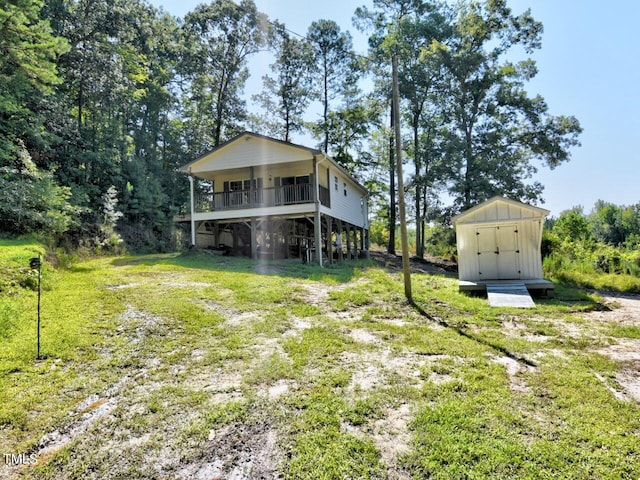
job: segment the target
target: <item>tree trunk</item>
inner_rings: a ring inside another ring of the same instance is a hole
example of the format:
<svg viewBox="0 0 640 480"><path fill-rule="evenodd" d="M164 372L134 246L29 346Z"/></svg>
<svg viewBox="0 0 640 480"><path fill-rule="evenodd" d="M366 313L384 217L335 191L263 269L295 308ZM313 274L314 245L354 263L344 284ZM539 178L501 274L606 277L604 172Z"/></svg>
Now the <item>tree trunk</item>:
<svg viewBox="0 0 640 480"><path fill-rule="evenodd" d="M389 241L387 249L387 252L395 255L396 212L395 184L395 170L394 137L393 131L394 127L393 105L393 101L391 101L390 118L390 129L391 133L389 139L389 192L390 196L389 211Z"/></svg>
<svg viewBox="0 0 640 480"><path fill-rule="evenodd" d="M464 208L467 209L471 207L472 181L472 177L474 166L473 167L472 141L471 128L468 128L465 135L465 166L464 199Z"/></svg>
<svg viewBox="0 0 640 480"><path fill-rule="evenodd" d="M413 126L414 160L415 170L414 185L415 183L415 204L416 238L416 256L419 258L424 258L424 252L421 227L423 223L422 219L421 210L422 184L421 186L421 166L419 150L419 126L420 110L414 111Z"/></svg>
<svg viewBox="0 0 640 480"><path fill-rule="evenodd" d="M328 79L328 68L326 55L324 59L323 100L323 115L324 140L324 148L323 152L328 154L329 135L328 130L328 121L329 101L328 96L329 92Z"/></svg>

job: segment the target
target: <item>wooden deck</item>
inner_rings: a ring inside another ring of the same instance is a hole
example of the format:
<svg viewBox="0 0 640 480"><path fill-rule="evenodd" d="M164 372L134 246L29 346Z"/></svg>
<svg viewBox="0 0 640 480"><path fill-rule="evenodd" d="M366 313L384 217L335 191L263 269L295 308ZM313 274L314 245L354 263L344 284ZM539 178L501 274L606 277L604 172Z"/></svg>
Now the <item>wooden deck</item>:
<svg viewBox="0 0 640 480"><path fill-rule="evenodd" d="M511 285L524 284L529 293L534 297L553 298L554 284L550 281L543 279L528 279L524 280L499 280L473 281L469 281L459 280L459 291L474 294L486 294L488 284L495 285Z"/></svg>

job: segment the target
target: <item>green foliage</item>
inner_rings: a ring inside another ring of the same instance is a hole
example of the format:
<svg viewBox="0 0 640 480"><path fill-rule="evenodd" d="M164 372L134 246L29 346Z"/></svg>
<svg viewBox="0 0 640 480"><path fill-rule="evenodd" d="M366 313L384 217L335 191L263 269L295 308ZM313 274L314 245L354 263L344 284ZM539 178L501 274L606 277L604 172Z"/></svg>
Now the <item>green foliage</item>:
<svg viewBox="0 0 640 480"><path fill-rule="evenodd" d="M241 122L245 120L246 114L244 102L240 96L248 75L246 65L249 57L263 48L267 41L269 30L265 15L257 11L255 3L251 0L242 0L239 6L225 0L216 0L208 4L202 4L186 15L182 29L184 47L180 69L190 81L190 96L185 99L185 126L188 133L200 145L193 145L194 153L201 154L216 146L239 131Z"/></svg>
<svg viewBox="0 0 640 480"><path fill-rule="evenodd" d="M291 134L304 129L303 115L311 99L311 89L312 77L309 73L313 55L310 44L305 40L300 40L291 37L284 25L276 24L275 32L276 56L276 62L271 65L272 72L276 74L275 78L263 76L264 91L254 97L261 105L265 112L264 118L260 119L265 128L268 135L287 141L291 141Z"/></svg>
<svg viewBox="0 0 640 480"><path fill-rule="evenodd" d="M26 144L27 148L42 148L46 138L43 127L45 120L42 114L46 108L45 97L51 93L51 87L61 82L56 69L56 58L65 52L68 47L63 39L53 35L49 24L39 16L44 4L42 0L19 0L10 2L0 2L0 47L2 54L0 61L0 133L0 165L15 165L16 158L20 155Z"/></svg>
<svg viewBox="0 0 640 480"><path fill-rule="evenodd" d="M586 241L591 238L591 233L588 222L583 213L581 208L575 208L571 210L563 212L555 222L553 226L553 233L558 236L560 240Z"/></svg>
<svg viewBox="0 0 640 480"><path fill-rule="evenodd" d="M6 167L0 167L0 231L21 234L37 232L44 232L52 236L63 233L69 228L78 212L68 201L71 194L69 187L58 186L51 173L39 170L34 163L26 150L22 148L19 152L16 168Z"/></svg>
<svg viewBox="0 0 640 480"><path fill-rule="evenodd" d="M330 114L336 111L335 100L341 98L345 100L354 95L354 86L357 82L357 70L353 61L353 45L351 35L347 32L342 32L338 24L332 20L319 20L313 22L308 29L307 38L313 49L312 68L318 74L314 75L313 97L322 103L322 118L311 126L312 134L321 141L320 147L322 151L330 153L340 153L339 135L335 132L340 129L338 118ZM352 109L356 106L346 104L346 109Z"/></svg>
<svg viewBox="0 0 640 480"><path fill-rule="evenodd" d="M456 204L469 207L498 193L525 200L538 200L543 185L525 182L537 170L530 161L537 157L552 168L569 158L569 148L578 144L577 137L581 130L578 121L571 117L552 117L548 115L546 103L539 97L529 98L522 85L536 74L535 64L530 59L514 64L504 59L505 54L518 45L528 53L539 47L542 25L534 20L528 11L519 16L513 14L504 1L460 5L454 25L453 41L431 49L441 60L452 80L448 103L454 105L452 121L459 131L460 150L455 160L459 174L453 180L452 194L456 196Z"/></svg>
<svg viewBox="0 0 640 480"><path fill-rule="evenodd" d="M598 199L592 211L587 218L591 227L591 231L595 239L606 244L617 246L624 245L631 249L638 244L638 239L640 235L640 204L629 206L618 206Z"/></svg>
<svg viewBox="0 0 640 480"><path fill-rule="evenodd" d="M329 19L311 23L306 41L291 39L284 25L270 23L251 0L236 3L218 0L194 8L181 22L141 0L99 0L88 3L78 0L20 0L0 4L0 43L5 54L0 61L0 155L4 189L11 182L15 199L34 198L42 205L4 206L1 228L10 231L68 231L64 245L83 245L91 251L119 249L118 234L134 249L168 251L176 246L172 217L187 202L187 183L177 172L177 167L205 152L246 127L248 116L242 91L249 75L248 59L266 46L276 50L272 76L259 99L269 114L257 121L272 134L288 140L291 132L305 128L304 115L312 97L322 103L322 119L306 126L322 142L322 148L372 189L374 208L384 210L392 222L397 208L386 197L395 193L385 116L389 110L388 56L391 50L399 56L402 121L410 121L413 135L405 153L414 165L407 191L413 196L417 255L424 254L426 226L443 212L436 198L447 189L459 204L470 205L496 192L526 199L539 197L541 185L525 183L533 172L532 159L553 167L566 160L581 128L573 117L549 117L545 101L524 94L524 83L536 74L535 64L528 59L514 64L503 59L511 47L523 47L527 53L538 47L541 25L527 13L515 16L502 0L483 4L462 2L455 7L419 1L374 2L372 9L359 8L356 16L360 27L371 27L370 54L366 60L353 55L351 35ZM640 222L637 210L618 211L603 205L594 235L605 242L639 244L640 236L627 232ZM17 177L23 151L32 157L41 178L34 187ZM359 89L359 77L368 70L375 76L375 91L366 97ZM108 201L123 213L119 220L105 206L104 195L114 186ZM27 221L21 226L10 219L11 211ZM383 229L374 235L381 244L385 238ZM387 241L393 242L394 225Z"/></svg>
<svg viewBox="0 0 640 480"><path fill-rule="evenodd" d="M551 230L544 233L542 246L545 274L558 279L582 286L631 292L640 292L640 252L634 248L638 232L635 228L635 215L636 207L620 207L599 201L590 215L584 215L579 207L563 213L553 222ZM626 212L627 228L622 228L622 212Z"/></svg>
<svg viewBox="0 0 640 480"><path fill-rule="evenodd" d="M374 245L380 246L384 246L388 244L389 240L389 236L388 223L385 219L375 219L370 222L369 228L370 242Z"/></svg>
<svg viewBox="0 0 640 480"><path fill-rule="evenodd" d="M426 236L427 252L434 256L445 258L450 258L456 253L456 236L455 231L452 227L440 225L435 225L427 229L425 236Z"/></svg>

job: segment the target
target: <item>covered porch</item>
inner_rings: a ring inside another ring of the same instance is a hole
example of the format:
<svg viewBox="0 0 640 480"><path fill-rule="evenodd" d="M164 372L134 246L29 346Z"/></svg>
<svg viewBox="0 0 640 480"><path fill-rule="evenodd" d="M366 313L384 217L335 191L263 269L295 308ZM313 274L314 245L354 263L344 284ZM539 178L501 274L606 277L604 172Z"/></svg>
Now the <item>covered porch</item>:
<svg viewBox="0 0 640 480"><path fill-rule="evenodd" d="M300 184L282 185L275 187L256 187L252 181L248 189L230 190L220 192L194 193L194 208L196 213L201 213L217 211L226 211L242 209L276 207L277 206L315 203L314 186L311 184ZM319 184L318 193L320 204L330 208L330 190Z"/></svg>

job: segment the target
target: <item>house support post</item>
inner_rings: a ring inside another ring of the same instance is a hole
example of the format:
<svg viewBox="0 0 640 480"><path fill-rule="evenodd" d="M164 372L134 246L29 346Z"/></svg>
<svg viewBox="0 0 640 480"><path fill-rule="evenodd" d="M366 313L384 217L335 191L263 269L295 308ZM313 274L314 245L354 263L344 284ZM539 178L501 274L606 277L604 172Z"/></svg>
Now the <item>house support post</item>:
<svg viewBox="0 0 640 480"><path fill-rule="evenodd" d="M347 259L350 260L352 259L351 246L351 225L347 224L346 230L346 234L347 254Z"/></svg>
<svg viewBox="0 0 640 480"><path fill-rule="evenodd" d="M338 253L338 261L341 262L344 260L343 254L343 250L342 245L343 247L342 239L343 229L342 222L341 220L337 220L337 235L336 242Z"/></svg>
<svg viewBox="0 0 640 480"><path fill-rule="evenodd" d="M355 225L353 231L353 233L354 239L353 237L354 247L354 259L358 260L359 256L359 252L358 229Z"/></svg>
<svg viewBox="0 0 640 480"><path fill-rule="evenodd" d="M256 217L252 217L250 221L251 239L251 253L253 261L258 259L257 240L257 221Z"/></svg>
<svg viewBox="0 0 640 480"><path fill-rule="evenodd" d="M238 237L239 235L238 230L238 226L235 222L232 225L232 246L233 254L236 255L238 254L239 245L239 241Z"/></svg>
<svg viewBox="0 0 640 480"><path fill-rule="evenodd" d="M195 211L194 189L195 191L194 182L194 177L191 175L189 175L190 187L190 212L191 234L191 246L195 248L196 242L195 219L194 217Z"/></svg>
<svg viewBox="0 0 640 480"><path fill-rule="evenodd" d="M332 217L328 215L326 216L327 232L326 242L327 246L327 256L329 264L333 264L333 260L332 237Z"/></svg>

